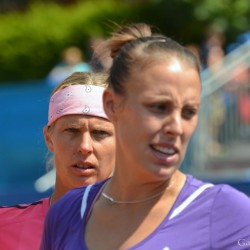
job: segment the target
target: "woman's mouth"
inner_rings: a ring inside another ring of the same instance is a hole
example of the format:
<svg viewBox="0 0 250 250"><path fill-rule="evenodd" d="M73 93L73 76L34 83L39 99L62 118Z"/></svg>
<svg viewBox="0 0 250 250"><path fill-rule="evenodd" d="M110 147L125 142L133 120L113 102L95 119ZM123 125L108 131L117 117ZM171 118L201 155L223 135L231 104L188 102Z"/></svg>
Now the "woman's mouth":
<svg viewBox="0 0 250 250"><path fill-rule="evenodd" d="M89 165L75 165L72 167L79 169L85 170L86 169L94 169L94 167Z"/></svg>
<svg viewBox="0 0 250 250"><path fill-rule="evenodd" d="M176 152L177 151L173 148L172 148L161 146L154 145L153 147L153 145L151 146L152 148L153 149L159 153L161 153L168 156L174 155Z"/></svg>
<svg viewBox="0 0 250 250"><path fill-rule="evenodd" d="M75 174L85 177L92 176L96 174L96 167L94 165L87 163L77 163L79 164L72 165L72 169Z"/></svg>
<svg viewBox="0 0 250 250"><path fill-rule="evenodd" d="M164 146L162 145L152 145L150 146L155 157L162 162L167 163L173 164L173 163L177 161L178 153L179 152L175 146L169 145Z"/></svg>

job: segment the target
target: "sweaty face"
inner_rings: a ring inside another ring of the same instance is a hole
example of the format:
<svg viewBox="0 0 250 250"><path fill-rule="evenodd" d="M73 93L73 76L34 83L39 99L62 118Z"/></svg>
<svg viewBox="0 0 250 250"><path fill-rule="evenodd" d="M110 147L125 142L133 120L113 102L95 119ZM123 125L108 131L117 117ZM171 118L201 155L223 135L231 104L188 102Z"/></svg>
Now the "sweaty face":
<svg viewBox="0 0 250 250"><path fill-rule="evenodd" d="M79 115L68 115L58 119L52 127L50 132L48 132L46 141L49 148L54 154L56 170L56 188L60 189L63 192L76 187L88 185L107 178L111 175L114 167L115 150L114 129L112 123L104 119L95 117Z"/></svg>
<svg viewBox="0 0 250 250"><path fill-rule="evenodd" d="M132 73L124 85L126 89L126 98L121 98L116 95L115 102L122 102L122 107L117 114L117 118L115 123L117 138L121 151L126 154L126 158L129 162L128 166L134 166L129 171L134 174L138 173L135 168L139 171L139 176L153 172L157 176L166 177L179 167L184 158L188 143L197 125L198 113L200 102L200 97L201 85L199 75L197 71L178 59L173 58L170 62L160 61L158 64L152 65L144 70Z"/></svg>

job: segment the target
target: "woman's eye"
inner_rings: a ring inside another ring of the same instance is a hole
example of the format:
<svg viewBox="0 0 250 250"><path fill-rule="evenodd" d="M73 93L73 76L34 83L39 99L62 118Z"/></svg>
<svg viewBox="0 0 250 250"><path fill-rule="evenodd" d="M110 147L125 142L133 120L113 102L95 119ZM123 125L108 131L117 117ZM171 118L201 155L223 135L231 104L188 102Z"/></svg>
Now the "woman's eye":
<svg viewBox="0 0 250 250"><path fill-rule="evenodd" d="M150 105L150 109L155 112L160 113L165 112L167 107L166 106L165 104L152 104L154 105Z"/></svg>
<svg viewBox="0 0 250 250"><path fill-rule="evenodd" d="M100 138L104 138L110 135L107 131L101 130L96 130L92 131L93 136Z"/></svg>
<svg viewBox="0 0 250 250"><path fill-rule="evenodd" d="M77 133L79 130L75 128L66 128L65 131L71 133Z"/></svg>
<svg viewBox="0 0 250 250"><path fill-rule="evenodd" d="M188 108L190 109L184 109L182 113L183 117L186 119L190 119L196 115L197 114L197 110L195 109Z"/></svg>

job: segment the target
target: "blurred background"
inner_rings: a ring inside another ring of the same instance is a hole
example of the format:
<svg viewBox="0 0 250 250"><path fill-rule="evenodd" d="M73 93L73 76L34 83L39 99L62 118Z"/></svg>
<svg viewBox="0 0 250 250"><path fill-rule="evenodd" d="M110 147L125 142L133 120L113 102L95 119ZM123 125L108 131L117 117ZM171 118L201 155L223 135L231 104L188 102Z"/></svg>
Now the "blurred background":
<svg viewBox="0 0 250 250"><path fill-rule="evenodd" d="M134 0L0 0L0 105L1 109L0 124L0 205L12 205L18 203L28 203L49 195L53 188L54 173L46 168L48 152L43 139L43 127L47 122L48 103L51 91L60 81L75 71L91 71L89 62L94 47L111 33L116 25L137 22L145 22L157 27L159 32L175 39L195 52L202 62L202 104L198 128L190 143L185 161L182 166L182 170L204 180L227 183L250 195L250 4L248 0Z"/></svg>

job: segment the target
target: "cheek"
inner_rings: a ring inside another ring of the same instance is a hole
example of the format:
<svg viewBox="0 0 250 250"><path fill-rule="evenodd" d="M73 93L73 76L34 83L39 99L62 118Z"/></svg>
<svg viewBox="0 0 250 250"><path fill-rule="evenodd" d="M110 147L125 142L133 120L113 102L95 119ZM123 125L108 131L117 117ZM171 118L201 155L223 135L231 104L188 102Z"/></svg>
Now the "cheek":
<svg viewBox="0 0 250 250"><path fill-rule="evenodd" d="M97 153L96 156L100 169L99 175L105 178L110 177L114 169L115 163L115 143L113 142L106 145L102 145L99 149L96 149Z"/></svg>
<svg viewBox="0 0 250 250"><path fill-rule="evenodd" d="M64 158L65 156L69 155L72 150L74 150L74 143L73 143L68 140L64 140L66 139L62 136L60 136L54 140L54 154L58 154L59 156Z"/></svg>
<svg viewBox="0 0 250 250"><path fill-rule="evenodd" d="M141 126L139 128L139 132L143 134L145 135L143 136L149 137L153 136L158 133L161 132L162 128L162 121L154 117L150 117L147 116L143 117L142 116L141 122L140 120Z"/></svg>
<svg viewBox="0 0 250 250"><path fill-rule="evenodd" d="M147 140L152 137L152 136L159 127L159 124L153 118L148 116L143 109L139 109L135 107L132 112L129 108L122 117L120 117L119 121L116 125L117 139L123 146L128 145L127 151L130 148L138 147L137 143L134 142L142 142ZM144 143L140 143L141 147Z"/></svg>
<svg viewBox="0 0 250 250"><path fill-rule="evenodd" d="M97 156L99 161L113 161L115 157L115 138L109 139L104 142L106 143L102 143L96 146L95 149L96 147Z"/></svg>
<svg viewBox="0 0 250 250"><path fill-rule="evenodd" d="M193 135L196 129L197 125L197 120L196 120L191 123L187 123L185 128L185 132L184 135L185 139L184 139L187 144Z"/></svg>

